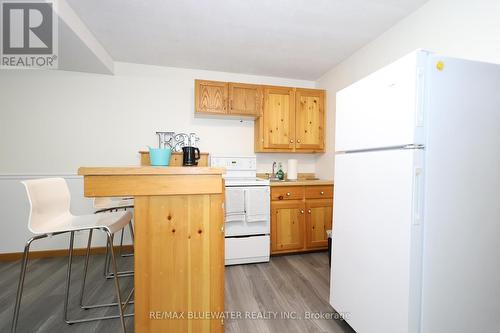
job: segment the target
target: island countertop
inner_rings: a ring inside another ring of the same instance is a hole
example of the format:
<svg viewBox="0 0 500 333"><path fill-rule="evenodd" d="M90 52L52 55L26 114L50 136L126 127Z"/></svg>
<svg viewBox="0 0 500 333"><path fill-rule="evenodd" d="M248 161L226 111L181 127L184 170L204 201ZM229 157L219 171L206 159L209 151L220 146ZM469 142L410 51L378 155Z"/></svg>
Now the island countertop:
<svg viewBox="0 0 500 333"><path fill-rule="evenodd" d="M221 175L225 173L225 169L221 168L201 167L171 167L167 166L163 167L155 166L125 166L121 167L80 167L78 170L78 175L86 176L91 175L99 175L103 176L106 175L110 176L127 175Z"/></svg>
<svg viewBox="0 0 500 333"><path fill-rule="evenodd" d="M163 167L141 166L124 166L122 167L80 167L78 171L79 175L84 176L84 195L88 197L117 196L184 195L193 194L215 194L224 192L224 182L222 176L226 170L221 168L199 167Z"/></svg>

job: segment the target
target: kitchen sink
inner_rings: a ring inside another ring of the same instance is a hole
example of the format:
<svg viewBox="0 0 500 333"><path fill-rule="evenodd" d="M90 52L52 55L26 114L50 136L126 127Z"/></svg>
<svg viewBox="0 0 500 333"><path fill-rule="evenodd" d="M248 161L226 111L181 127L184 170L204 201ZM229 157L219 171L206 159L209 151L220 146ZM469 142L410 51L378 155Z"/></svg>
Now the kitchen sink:
<svg viewBox="0 0 500 333"><path fill-rule="evenodd" d="M270 179L270 182L282 182L284 183L289 182L306 181L315 180L319 180L319 178L301 178L303 179L293 180L284 179L286 180L272 179Z"/></svg>

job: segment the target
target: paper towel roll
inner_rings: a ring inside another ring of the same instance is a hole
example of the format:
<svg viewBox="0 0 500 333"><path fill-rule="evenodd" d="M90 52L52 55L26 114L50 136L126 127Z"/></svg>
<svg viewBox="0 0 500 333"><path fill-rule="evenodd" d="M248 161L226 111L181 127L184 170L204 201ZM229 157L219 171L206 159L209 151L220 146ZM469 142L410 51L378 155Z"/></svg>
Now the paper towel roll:
<svg viewBox="0 0 500 333"><path fill-rule="evenodd" d="M289 159L288 162L287 175L287 179L292 180L296 180L297 178L297 171L298 163L297 159Z"/></svg>

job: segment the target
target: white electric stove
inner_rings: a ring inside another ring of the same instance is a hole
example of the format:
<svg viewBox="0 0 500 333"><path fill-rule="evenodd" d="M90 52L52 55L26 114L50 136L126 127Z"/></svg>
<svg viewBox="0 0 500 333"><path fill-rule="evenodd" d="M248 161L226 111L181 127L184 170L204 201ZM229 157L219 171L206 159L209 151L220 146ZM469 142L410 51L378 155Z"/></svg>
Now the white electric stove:
<svg viewBox="0 0 500 333"><path fill-rule="evenodd" d="M225 182L225 264L229 265L262 262L268 262L270 254L270 193L269 180L256 178L256 156L211 156L211 167L222 167L226 169Z"/></svg>

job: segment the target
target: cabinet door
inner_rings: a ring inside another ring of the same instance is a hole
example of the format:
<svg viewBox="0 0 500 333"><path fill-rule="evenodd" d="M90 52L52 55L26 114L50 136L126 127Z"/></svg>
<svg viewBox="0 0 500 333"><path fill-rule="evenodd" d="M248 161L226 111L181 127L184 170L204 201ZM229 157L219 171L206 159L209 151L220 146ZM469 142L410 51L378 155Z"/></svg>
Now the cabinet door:
<svg viewBox="0 0 500 333"><path fill-rule="evenodd" d="M306 89L296 89L296 129L295 133L296 139L296 149L319 150L324 150L324 131L325 117L324 104L325 96L324 91L320 90Z"/></svg>
<svg viewBox="0 0 500 333"><path fill-rule="evenodd" d="M282 201L284 202L272 202L271 207L271 249L273 253L278 252L292 250L301 250L304 246L304 229L305 213L303 201L288 202Z"/></svg>
<svg viewBox="0 0 500 333"><path fill-rule="evenodd" d="M264 148L286 149L293 150L295 146L295 93L293 88L279 87L266 87L264 91L263 131Z"/></svg>
<svg viewBox="0 0 500 333"><path fill-rule="evenodd" d="M224 82L211 81L195 80L195 109L197 113L227 114L228 92L228 84Z"/></svg>
<svg viewBox="0 0 500 333"><path fill-rule="evenodd" d="M229 83L229 114L239 115L256 116L256 117L260 116L262 112L263 94L262 90L262 86L249 84L237 83Z"/></svg>
<svg viewBox="0 0 500 333"><path fill-rule="evenodd" d="M314 248L327 247L327 240L326 230L332 229L333 209L333 199L318 199L314 200L306 200L306 248Z"/></svg>

